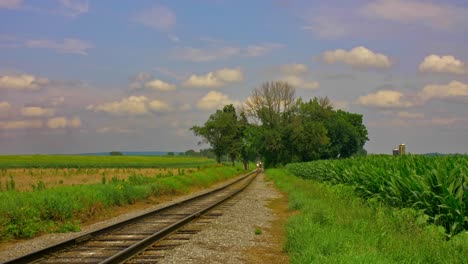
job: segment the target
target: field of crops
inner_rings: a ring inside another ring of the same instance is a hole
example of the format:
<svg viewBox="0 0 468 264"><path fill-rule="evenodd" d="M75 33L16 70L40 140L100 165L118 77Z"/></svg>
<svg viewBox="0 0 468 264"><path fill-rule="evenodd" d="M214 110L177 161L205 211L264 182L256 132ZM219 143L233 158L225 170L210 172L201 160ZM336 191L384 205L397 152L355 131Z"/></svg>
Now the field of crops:
<svg viewBox="0 0 468 264"><path fill-rule="evenodd" d="M0 169L13 168L183 168L200 166L214 164L214 160L202 157L160 156L89 156L67 155L0 155Z"/></svg>
<svg viewBox="0 0 468 264"><path fill-rule="evenodd" d="M372 203L382 202L393 207L404 208L412 208L421 214L419 221L432 223L444 227L449 237L464 230L468 230L468 156L452 156L430 157L415 155L409 155L401 157L385 156L372 156L339 160L328 160L303 163L296 163L287 165L287 169L294 174L303 178L330 182L334 184L345 184L354 186L357 193Z"/></svg>
<svg viewBox="0 0 468 264"><path fill-rule="evenodd" d="M224 166L217 166L213 165L200 168L186 169L188 168L168 169L156 173L154 169L59 169L2 169L6 171L16 170L16 176L3 177L0 186L0 242L18 238L31 238L41 233L77 231L82 223L111 211L117 207L132 204L138 201L183 194L193 190L205 188L215 183L243 173L242 167ZM29 179L33 181L35 176L38 177L29 189L20 189L28 185L23 183L23 187L19 186L20 179ZM27 174L33 172L31 176L21 176L21 172ZM47 176L42 174L48 172L53 174ZM58 181L62 183L53 185ZM76 182L73 184L66 184L70 182ZM64 171L67 175L63 176Z"/></svg>

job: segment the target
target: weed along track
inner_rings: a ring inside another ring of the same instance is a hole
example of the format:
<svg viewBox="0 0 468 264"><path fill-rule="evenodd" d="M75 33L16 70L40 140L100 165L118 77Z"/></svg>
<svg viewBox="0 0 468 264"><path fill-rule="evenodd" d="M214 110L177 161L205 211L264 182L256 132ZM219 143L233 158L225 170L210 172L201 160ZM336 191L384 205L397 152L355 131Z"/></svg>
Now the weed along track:
<svg viewBox="0 0 468 264"><path fill-rule="evenodd" d="M240 192L250 184L257 175L259 171L253 171L228 184L216 189L188 199L171 204L165 207L81 236L24 256L11 260L5 263L122 263L127 261L131 263L154 263L163 256L162 251L173 248L179 242L189 239L190 235L198 232L200 225L208 223L211 219L220 215L219 209L214 207L225 206L221 204Z"/></svg>

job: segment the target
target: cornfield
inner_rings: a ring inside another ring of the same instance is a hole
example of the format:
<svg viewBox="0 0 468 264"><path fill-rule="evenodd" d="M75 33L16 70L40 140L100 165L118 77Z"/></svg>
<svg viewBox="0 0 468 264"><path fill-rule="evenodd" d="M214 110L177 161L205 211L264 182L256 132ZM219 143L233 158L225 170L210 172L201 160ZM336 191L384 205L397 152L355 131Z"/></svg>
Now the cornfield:
<svg viewBox="0 0 468 264"><path fill-rule="evenodd" d="M432 157L417 155L409 155L398 157L379 155L373 155L365 157L336 160L323 160L304 163L295 163L287 165L287 169L294 174L304 178L330 182L334 184L340 183L354 186L357 194L365 198L374 198L390 206L401 208L412 208L423 212L431 223L445 227L448 237L468 229L468 156L461 155Z"/></svg>

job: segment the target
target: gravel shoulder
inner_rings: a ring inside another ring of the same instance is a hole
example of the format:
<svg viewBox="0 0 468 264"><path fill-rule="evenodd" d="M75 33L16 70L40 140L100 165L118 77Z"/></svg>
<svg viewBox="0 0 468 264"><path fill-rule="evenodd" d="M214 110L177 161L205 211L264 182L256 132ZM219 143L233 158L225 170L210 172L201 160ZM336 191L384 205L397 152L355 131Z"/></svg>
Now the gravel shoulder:
<svg viewBox="0 0 468 264"><path fill-rule="evenodd" d="M236 198L237 202L211 224L199 233L195 235L186 243L174 249L160 263L221 263L225 264L236 263L290 263L287 254L283 252L284 224L287 217L287 201L284 195L275 188L272 182L266 181L264 174L259 174L248 188ZM261 234L255 234L256 229L261 230Z"/></svg>

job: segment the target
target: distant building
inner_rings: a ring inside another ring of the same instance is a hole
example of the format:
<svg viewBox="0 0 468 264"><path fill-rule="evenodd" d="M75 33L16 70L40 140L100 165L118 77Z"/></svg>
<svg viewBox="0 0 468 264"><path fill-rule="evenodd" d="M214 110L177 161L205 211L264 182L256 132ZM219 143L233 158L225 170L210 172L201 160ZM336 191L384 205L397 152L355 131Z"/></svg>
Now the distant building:
<svg viewBox="0 0 468 264"><path fill-rule="evenodd" d="M398 148L394 148L393 150L393 154L394 156L405 155L406 151L406 147L405 144L399 144Z"/></svg>

